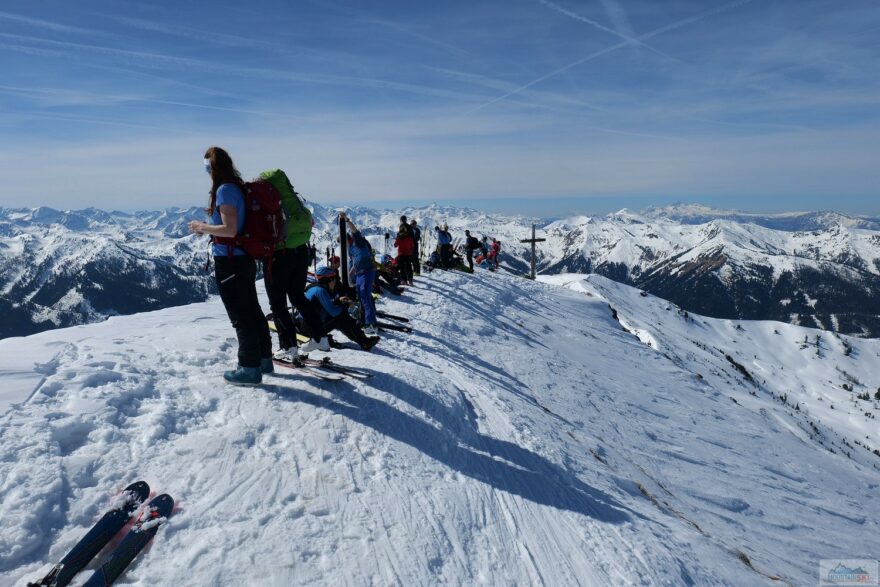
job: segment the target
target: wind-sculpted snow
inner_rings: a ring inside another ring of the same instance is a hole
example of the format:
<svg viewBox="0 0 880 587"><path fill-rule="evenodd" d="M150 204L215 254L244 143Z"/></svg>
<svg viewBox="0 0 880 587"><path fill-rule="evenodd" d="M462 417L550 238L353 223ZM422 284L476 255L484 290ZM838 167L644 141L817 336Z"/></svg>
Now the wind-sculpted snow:
<svg viewBox="0 0 880 587"><path fill-rule="evenodd" d="M876 443L875 431L842 411L878 411L871 402L850 403L812 378L846 379L831 363L869 387L880 372L877 341L849 339L778 323L779 336L746 324L746 331L664 309L663 302L595 276L566 278L580 291L480 270L475 274L437 272L424 276L400 298L379 301L385 311L412 318L413 334L386 333L373 353L336 349L332 359L373 373L371 379L328 382L293 371L277 372L257 388L234 388L221 383L220 372L235 362L234 335L218 299L0 342L0 520L0 583L21 586L45 572L78 539L127 483L142 478L180 504L147 552L126 572L125 582L137 585L625 585L816 585L819 559L873 558L880 549L880 515L873 503L880 483L879 458L856 446L847 457L841 438ZM820 359L795 345L802 332L822 337ZM826 420L814 391L841 411L839 421ZM787 403L774 396L782 370L791 387ZM735 362L757 382L748 384Z"/></svg>

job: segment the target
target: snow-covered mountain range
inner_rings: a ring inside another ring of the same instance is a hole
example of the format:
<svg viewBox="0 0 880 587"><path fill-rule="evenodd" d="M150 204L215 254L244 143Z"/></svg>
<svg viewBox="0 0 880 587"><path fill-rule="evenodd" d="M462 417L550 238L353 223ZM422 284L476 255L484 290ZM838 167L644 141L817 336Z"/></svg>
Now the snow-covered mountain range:
<svg viewBox="0 0 880 587"><path fill-rule="evenodd" d="M333 360L367 370L371 379L332 382L291 371L268 376L261 388L230 388L219 374L236 360L234 336L219 299L0 341L0 584L20 587L42 575L78 540L122 487L138 478L173 496L180 507L123 578L130 585L620 585L818 585L821 561L875 560L880 552L880 441L875 416L880 410L880 343L777 322L735 321L702 317L649 294L596 275L549 275L536 282L481 270L473 274L437 271L423 276L401 297L379 300L383 310L411 318L413 334L385 333L373 353L335 349Z"/></svg>
<svg viewBox="0 0 880 587"><path fill-rule="evenodd" d="M492 215L474 210L433 205L390 211L355 208L349 212L380 252L393 252L383 235L394 231L401 213L417 219L424 230L427 249L434 245L433 226L447 222L454 236L461 238L465 229L502 240L504 265L518 274L527 271L531 249L519 240L529 237L533 222L546 240L538 248L538 270L545 275L569 272L597 273L668 299L690 311L721 318L772 319L864 336L880 336L880 220L829 213L759 215L682 205L636 213L625 210L602 217L583 216L551 220ZM21 335L55 327L95 321L116 314L128 314L206 299L214 285L206 269L206 241L186 233L185 222L204 214L197 208L130 214L92 209L70 212L41 209L0 210L0 309L7 318L0 327L0 337ZM322 253L336 241L336 210L315 205L315 241Z"/></svg>

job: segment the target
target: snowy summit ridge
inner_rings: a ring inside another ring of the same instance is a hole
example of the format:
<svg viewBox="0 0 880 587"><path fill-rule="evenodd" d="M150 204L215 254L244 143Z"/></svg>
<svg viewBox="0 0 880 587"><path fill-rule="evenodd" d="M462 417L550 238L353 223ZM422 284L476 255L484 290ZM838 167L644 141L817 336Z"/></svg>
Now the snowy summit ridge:
<svg viewBox="0 0 880 587"><path fill-rule="evenodd" d="M863 412L877 413L879 404L854 397L879 386L880 348L876 340L853 339L792 325L707 320L599 276L558 276L544 283L480 271L473 275L440 271L424 276L402 298L382 300L384 310L411 318L414 334L386 333L374 352L333 351L333 360L373 372L372 379L331 382L280 372L255 389L233 389L220 383L219 374L234 358L233 334L218 299L0 342L0 380L4 391L0 427L0 459L0 583L21 586L39 576L78 539L118 489L139 478L182 504L125 578L136 585L443 584L636 585L815 585L819 559L870 558L880 551L880 517L873 501L880 482L877 429Z"/></svg>

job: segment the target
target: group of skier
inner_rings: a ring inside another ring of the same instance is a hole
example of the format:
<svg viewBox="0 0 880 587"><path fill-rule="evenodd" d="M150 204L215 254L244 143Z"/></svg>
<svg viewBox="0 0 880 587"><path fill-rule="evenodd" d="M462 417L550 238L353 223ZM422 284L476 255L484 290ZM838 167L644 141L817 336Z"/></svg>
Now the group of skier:
<svg viewBox="0 0 880 587"><path fill-rule="evenodd" d="M210 236L215 279L221 300L238 338L238 366L223 373L224 380L235 385L258 385L264 374L273 373L275 362L301 368L310 351L331 349L330 331L338 330L364 350L370 351L379 340L374 290L384 286L394 293L401 293L400 286L413 286L415 275L421 274L422 232L417 222L402 215L394 241L396 258L385 255L382 263L376 263L370 243L346 214L340 213L341 231L347 240L348 268L342 268L339 257L329 256L327 265L317 266L317 250L310 244L313 222L311 213L282 170L265 171L255 182L245 184L228 153L220 147L209 147L204 156L204 166L211 179L207 222L193 220L187 226L192 233ZM248 216L248 210L261 210L268 213L262 224L273 223L272 204L255 205L266 182L283 210L285 232L269 246L255 246L252 232L260 231ZM469 270L473 271L474 261L497 267L501 242L483 237L482 242L465 230L464 250ZM461 266L461 258L454 249L454 242L447 225L435 226L437 245L426 266L449 269ZM280 348L273 353L269 322L259 303L255 284L258 261L262 263L263 279ZM351 286L346 292L343 287L339 272L347 269ZM308 274L312 263L315 267L314 276Z"/></svg>
<svg viewBox="0 0 880 587"><path fill-rule="evenodd" d="M448 225L444 223L442 226L435 226L437 242L437 248L429 256L427 263L429 269L437 268L450 269L464 265L457 249L463 249L469 272L473 272L475 262L479 265L492 269L497 269L501 246L501 242L494 238L489 244L489 237L485 236L481 240L471 235L470 230L465 230L464 242L458 247L455 246L455 239L451 236Z"/></svg>

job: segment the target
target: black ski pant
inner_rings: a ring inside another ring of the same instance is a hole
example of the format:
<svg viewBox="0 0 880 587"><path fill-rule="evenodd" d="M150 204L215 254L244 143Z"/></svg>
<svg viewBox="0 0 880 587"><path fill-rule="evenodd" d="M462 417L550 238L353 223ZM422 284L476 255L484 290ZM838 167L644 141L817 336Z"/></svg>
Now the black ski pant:
<svg viewBox="0 0 880 587"><path fill-rule="evenodd" d="M420 245L417 241L414 248L413 261L413 270L415 274L421 274L420 249Z"/></svg>
<svg viewBox="0 0 880 587"><path fill-rule="evenodd" d="M472 273L473 271L473 249L468 248L467 250L466 248L466 256L467 262Z"/></svg>
<svg viewBox="0 0 880 587"><path fill-rule="evenodd" d="M440 256L441 268L448 269L452 267L452 244L440 244Z"/></svg>
<svg viewBox="0 0 880 587"><path fill-rule="evenodd" d="M333 330L339 330L348 338L363 347L367 344L367 339L366 335L356 321L353 319L346 308L337 316L329 319L321 324L321 328L318 332L317 336L326 336ZM308 336L316 337L315 331L312 331L310 327L304 325L304 330ZM313 302L313 310L321 305L317 302Z"/></svg>
<svg viewBox="0 0 880 587"><path fill-rule="evenodd" d="M288 308L288 302L301 313L305 322L311 326L314 331L320 331L320 316L308 301L304 294L310 259L309 247L305 244L295 248L276 251L273 258L271 280L264 268L264 282L279 340L280 348L287 349L296 346L296 328Z"/></svg>
<svg viewBox="0 0 880 587"><path fill-rule="evenodd" d="M405 282L413 282L413 257L409 255L398 255L397 260L398 267L401 275L401 279Z"/></svg>
<svg viewBox="0 0 880 587"><path fill-rule="evenodd" d="M329 333L333 330L339 330L348 338L362 347L367 346L367 337L362 329L350 315L346 309L337 316L328 320L324 324L324 332Z"/></svg>
<svg viewBox="0 0 880 587"><path fill-rule="evenodd" d="M252 257L245 255L236 256L214 256L215 278L220 296L238 339L238 362L243 367L259 367L261 359L271 357L272 353L271 339L267 322L258 300L256 286L256 262Z"/></svg>

